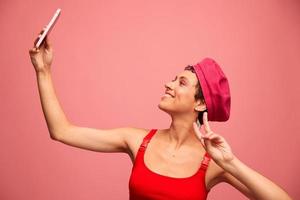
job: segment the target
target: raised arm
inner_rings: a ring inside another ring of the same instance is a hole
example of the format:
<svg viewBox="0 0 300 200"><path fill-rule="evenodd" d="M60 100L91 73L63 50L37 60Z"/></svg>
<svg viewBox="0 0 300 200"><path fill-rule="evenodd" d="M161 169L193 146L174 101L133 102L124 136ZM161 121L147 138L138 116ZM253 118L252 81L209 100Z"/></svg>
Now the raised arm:
<svg viewBox="0 0 300 200"><path fill-rule="evenodd" d="M56 95L55 92L51 76L51 66L53 55L53 51L48 38L46 39L39 49L33 48L29 50L31 60L36 72L39 93L43 112L51 138L57 141L73 146L89 150L103 152L129 152L128 142L137 131L137 129L128 127L105 130L76 126L70 123L65 115Z"/></svg>
<svg viewBox="0 0 300 200"><path fill-rule="evenodd" d="M56 96L52 80L51 73L51 66L53 58L53 50L49 42L48 36L44 41L38 49L34 47L29 50L30 58L36 72L37 82L40 99L44 116L45 117L49 132L52 139L56 139L59 132L66 127L70 125L62 109ZM41 35L43 31L39 34ZM36 39L35 44L38 39Z"/></svg>

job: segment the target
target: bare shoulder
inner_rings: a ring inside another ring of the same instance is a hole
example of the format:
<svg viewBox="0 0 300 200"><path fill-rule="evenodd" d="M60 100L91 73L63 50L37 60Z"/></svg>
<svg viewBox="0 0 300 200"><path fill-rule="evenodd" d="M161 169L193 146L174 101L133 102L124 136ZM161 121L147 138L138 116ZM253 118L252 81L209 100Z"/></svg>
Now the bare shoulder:
<svg viewBox="0 0 300 200"><path fill-rule="evenodd" d="M126 143L127 145L128 152L127 152L133 162L135 158L139 147L142 142L144 137L148 134L151 129L140 128L134 127L126 127L124 130Z"/></svg>
<svg viewBox="0 0 300 200"><path fill-rule="evenodd" d="M149 129L134 127L128 127L124 128L124 133L126 137L126 142L129 143L135 142L135 141L144 136L150 131Z"/></svg>
<svg viewBox="0 0 300 200"><path fill-rule="evenodd" d="M141 143L143 139L147 134L150 130L150 129L141 128L133 127L128 127L124 128L124 133L126 138L126 142L129 147L132 147L134 145L139 144Z"/></svg>

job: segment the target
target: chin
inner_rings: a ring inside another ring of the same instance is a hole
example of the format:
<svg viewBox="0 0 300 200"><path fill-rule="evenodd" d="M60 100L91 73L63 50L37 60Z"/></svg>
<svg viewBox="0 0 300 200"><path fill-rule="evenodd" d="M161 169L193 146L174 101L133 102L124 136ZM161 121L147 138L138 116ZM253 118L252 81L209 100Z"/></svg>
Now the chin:
<svg viewBox="0 0 300 200"><path fill-rule="evenodd" d="M163 111L167 113L170 113L171 112L171 108L170 110L169 105L162 100L163 101L160 101L159 105L158 103L158 108Z"/></svg>

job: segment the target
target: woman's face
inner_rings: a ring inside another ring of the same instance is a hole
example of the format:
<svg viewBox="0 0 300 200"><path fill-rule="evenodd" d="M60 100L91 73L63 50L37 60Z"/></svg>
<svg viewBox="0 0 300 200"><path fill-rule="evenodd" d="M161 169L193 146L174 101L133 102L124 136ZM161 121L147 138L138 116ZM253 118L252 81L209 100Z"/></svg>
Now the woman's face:
<svg viewBox="0 0 300 200"><path fill-rule="evenodd" d="M171 81L165 84L165 89L166 87L165 93L161 98L161 100L158 106L160 109L170 114L187 114L194 113L196 105L198 105L200 101L196 102L195 97L196 87L198 80L195 73L192 72L187 70L184 70L184 71L180 73Z"/></svg>

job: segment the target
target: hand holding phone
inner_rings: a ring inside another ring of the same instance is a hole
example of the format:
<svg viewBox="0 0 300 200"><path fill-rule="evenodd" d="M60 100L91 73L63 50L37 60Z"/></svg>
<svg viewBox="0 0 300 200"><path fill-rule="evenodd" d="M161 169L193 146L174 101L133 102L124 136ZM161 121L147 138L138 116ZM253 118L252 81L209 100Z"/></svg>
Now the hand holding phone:
<svg viewBox="0 0 300 200"><path fill-rule="evenodd" d="M50 70L53 58L53 54L51 46L49 43L48 36L51 30L55 24L60 14L61 9L57 9L57 10L52 18L46 27L40 32L39 37L35 40L34 45L34 47L29 50L31 61L37 73L40 72L50 72ZM39 47L43 47L44 48L39 48Z"/></svg>
<svg viewBox="0 0 300 200"><path fill-rule="evenodd" d="M59 9L57 9L52 18L48 24L39 35L34 44L35 48L39 48L40 46L43 42L45 38L50 32L56 23L60 15L61 11L60 7Z"/></svg>

